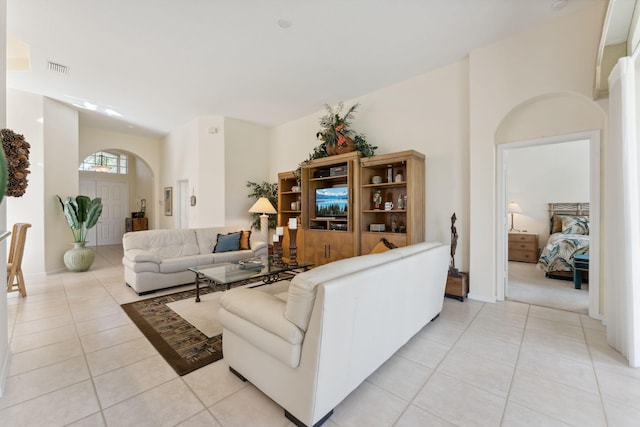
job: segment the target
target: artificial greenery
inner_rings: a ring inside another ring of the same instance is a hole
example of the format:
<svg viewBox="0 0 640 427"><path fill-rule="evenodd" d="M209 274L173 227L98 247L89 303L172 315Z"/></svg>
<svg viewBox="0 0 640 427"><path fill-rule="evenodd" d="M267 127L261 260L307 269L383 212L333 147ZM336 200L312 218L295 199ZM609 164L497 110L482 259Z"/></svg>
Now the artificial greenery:
<svg viewBox="0 0 640 427"><path fill-rule="evenodd" d="M341 114L344 108L344 103L340 102L335 108L325 103L327 114L321 117L319 121L322 130L316 133L316 137L323 141L320 145L316 147L307 160L311 160L328 156L326 146L335 147L345 147L348 143L353 142L355 147L355 151L361 151L365 157L369 157L375 154L376 147L366 142L366 136L362 133L357 133L350 128L353 116L360 104L356 103L349 108L343 116Z"/></svg>
<svg viewBox="0 0 640 427"><path fill-rule="evenodd" d="M359 151L366 157L370 157L374 155L375 151L378 147L370 144L365 140L363 134L359 134L354 137L355 151Z"/></svg>
<svg viewBox="0 0 640 427"><path fill-rule="evenodd" d="M341 114L345 104L341 101L335 108L327 104L324 105L327 110L327 114L321 117L319 122L322 130L316 133L316 137L322 140L331 147L346 145L348 140L351 140L356 134L350 127L351 121L359 103L352 105L342 117Z"/></svg>
<svg viewBox="0 0 640 427"><path fill-rule="evenodd" d="M256 201L262 197L267 197L277 211L278 209L278 203L277 199L278 187L277 183L271 183L264 181L261 183L257 183L248 181L246 186L250 188L251 192L248 196ZM252 213L253 220L252 227L257 230L261 229L260 213ZM268 224L268 228L275 228L277 225L277 216L274 214L269 215Z"/></svg>
<svg viewBox="0 0 640 427"><path fill-rule="evenodd" d="M354 144L354 150L362 153L364 157L370 157L374 155L378 147L367 142L364 133L357 133L350 129L351 121L359 103L357 103L350 107L342 117L341 114L345 104L341 101L336 108L330 106L325 104L328 113L320 118L319 122L323 130L316 133L316 137L323 142L315 147L305 160L300 164L295 172L299 178L301 165L315 159L323 158L329 156L326 150L327 146L345 145L347 140L351 139Z"/></svg>
<svg viewBox="0 0 640 427"><path fill-rule="evenodd" d="M64 204L59 195L57 197L62 207L65 217L74 237L74 243L86 242L88 230L95 226L102 212L103 207L101 198L96 198L92 199L84 195L78 195L76 198L68 197Z"/></svg>

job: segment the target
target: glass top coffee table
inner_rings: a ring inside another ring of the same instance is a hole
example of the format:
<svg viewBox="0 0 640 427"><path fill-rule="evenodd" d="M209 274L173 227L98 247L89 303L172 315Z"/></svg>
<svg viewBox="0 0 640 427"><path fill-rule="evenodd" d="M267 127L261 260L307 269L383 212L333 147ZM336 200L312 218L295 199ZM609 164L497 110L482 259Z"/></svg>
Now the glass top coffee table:
<svg viewBox="0 0 640 427"><path fill-rule="evenodd" d="M280 274L296 270L301 270L305 271L314 265L310 263L303 263L274 265L271 257L263 257L234 262L204 265L190 268L188 270L194 272L196 276L196 302L200 302L200 283L203 281L215 289L216 284L224 285L228 291L233 284L252 279L256 280L261 279L264 285L280 280Z"/></svg>

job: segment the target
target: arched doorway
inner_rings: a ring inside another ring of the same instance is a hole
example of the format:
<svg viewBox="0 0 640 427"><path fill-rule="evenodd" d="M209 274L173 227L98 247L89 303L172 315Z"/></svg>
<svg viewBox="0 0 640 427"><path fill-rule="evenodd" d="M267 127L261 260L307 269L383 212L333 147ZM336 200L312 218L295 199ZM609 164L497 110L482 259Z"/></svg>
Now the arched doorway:
<svg viewBox="0 0 640 427"><path fill-rule="evenodd" d="M497 240L496 249L496 276L498 280L497 299L504 300L508 274L507 250L508 244L507 185L505 172L509 150L546 145L583 139L589 141L589 196L592 207L590 214L590 234L589 309L589 316L597 318L602 318L600 278L600 147L601 133L605 125L605 114L596 104L580 95L566 93L541 95L518 106L506 115L496 133L497 157L496 186L496 236Z"/></svg>
<svg viewBox="0 0 640 427"><path fill-rule="evenodd" d="M153 218L154 213L153 192L153 175L150 168L145 161L128 151L109 148L105 148L90 154L84 159L79 168L79 185L80 193L93 197L101 197L103 201L103 213L95 229L90 231L89 240L94 245L105 245L120 244L125 230L126 218L130 218L135 211L136 215L145 206L144 212L147 218Z"/></svg>

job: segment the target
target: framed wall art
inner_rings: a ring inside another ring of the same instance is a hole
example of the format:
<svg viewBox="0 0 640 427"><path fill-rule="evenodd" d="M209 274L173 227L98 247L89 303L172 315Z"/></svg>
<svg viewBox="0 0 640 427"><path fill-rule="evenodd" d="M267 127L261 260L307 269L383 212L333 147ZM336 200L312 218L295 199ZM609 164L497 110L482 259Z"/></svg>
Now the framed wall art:
<svg viewBox="0 0 640 427"><path fill-rule="evenodd" d="M172 216L172 212L173 188L171 187L165 187L164 190L164 212L165 216Z"/></svg>

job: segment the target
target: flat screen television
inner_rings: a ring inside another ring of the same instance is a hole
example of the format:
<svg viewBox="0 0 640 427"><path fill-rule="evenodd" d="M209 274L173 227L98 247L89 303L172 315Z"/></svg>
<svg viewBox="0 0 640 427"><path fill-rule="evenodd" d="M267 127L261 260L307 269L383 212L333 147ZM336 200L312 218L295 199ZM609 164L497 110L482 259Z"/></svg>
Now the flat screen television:
<svg viewBox="0 0 640 427"><path fill-rule="evenodd" d="M318 188L315 192L316 217L346 217L348 210L348 187L343 187Z"/></svg>

